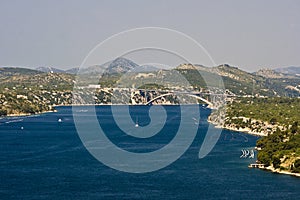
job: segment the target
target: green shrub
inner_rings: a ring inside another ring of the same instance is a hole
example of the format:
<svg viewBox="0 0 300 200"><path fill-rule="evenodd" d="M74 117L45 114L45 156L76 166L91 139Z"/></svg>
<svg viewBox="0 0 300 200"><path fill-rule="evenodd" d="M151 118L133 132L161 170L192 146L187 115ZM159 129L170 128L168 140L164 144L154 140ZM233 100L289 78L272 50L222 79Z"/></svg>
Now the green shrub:
<svg viewBox="0 0 300 200"><path fill-rule="evenodd" d="M273 166L275 169L279 168L281 163L280 159L276 156L274 156L272 162Z"/></svg>
<svg viewBox="0 0 300 200"><path fill-rule="evenodd" d="M6 116L7 115L7 111L2 109L0 109L0 116Z"/></svg>

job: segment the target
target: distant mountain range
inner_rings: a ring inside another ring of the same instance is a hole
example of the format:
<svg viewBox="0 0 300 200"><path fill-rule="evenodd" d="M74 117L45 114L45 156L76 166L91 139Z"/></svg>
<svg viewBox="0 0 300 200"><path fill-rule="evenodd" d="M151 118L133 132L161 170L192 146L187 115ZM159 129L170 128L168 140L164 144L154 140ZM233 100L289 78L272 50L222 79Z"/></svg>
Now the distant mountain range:
<svg viewBox="0 0 300 200"><path fill-rule="evenodd" d="M262 76L269 78L293 78L300 77L300 67L283 67L285 68L270 69L264 68L266 69L261 69L256 72L254 72L254 74Z"/></svg>
<svg viewBox="0 0 300 200"><path fill-rule="evenodd" d="M148 65L146 66L141 66L128 59L124 58L118 58L108 63L104 66L99 65L95 65L81 70L81 73L87 73L85 74L94 73L103 73L104 71L109 74L116 73L124 73L128 71L141 72L148 72L160 70L157 67ZM252 74L269 78L291 78L300 77L300 67L291 66L289 67L284 67L273 69L263 68ZM72 68L67 70L64 70L53 67L39 67L34 70L49 73L49 72L60 73L77 74L79 70L79 67ZM202 70L208 67L201 65L193 65L197 68ZM224 65L228 66L230 65L224 64Z"/></svg>
<svg viewBox="0 0 300 200"><path fill-rule="evenodd" d="M65 73L65 70L58 69L53 67L37 67L35 70L48 73L50 72L53 73Z"/></svg>
<svg viewBox="0 0 300 200"><path fill-rule="evenodd" d="M291 66L289 67L279 68L275 69L275 71L281 73L289 75L293 75L300 76L300 67Z"/></svg>
<svg viewBox="0 0 300 200"><path fill-rule="evenodd" d="M150 72L160 70L157 67L149 65L141 66L130 60L125 58L120 57L116 59L103 65L97 65L91 66L85 69L81 69L81 73L100 73L98 72L105 73L124 73L129 71L140 72ZM264 68L252 73L255 75L262 76L268 78L291 78L300 77L300 67L292 66L287 67L282 67L274 69ZM79 70L79 67L76 67L65 70L48 66L50 67L38 67L32 70L48 73L50 72L55 73L60 73L77 74ZM194 68L206 71L214 68L208 67L202 65L194 64ZM25 68L23 67L10 67L2 66L1 68ZM221 65L222 66L230 66L227 64Z"/></svg>
<svg viewBox="0 0 300 200"><path fill-rule="evenodd" d="M84 69L80 69L80 73L86 74L105 73L109 74L118 73L124 73L128 71L142 72L142 71L146 72L158 70L159 69L153 66L141 66L128 59L120 57L114 60L103 65L94 65ZM35 68L35 70L48 73L50 72L55 73L60 73L77 74L79 70L79 67L72 68L67 70L62 70L57 68L51 67L37 67L39 68Z"/></svg>
<svg viewBox="0 0 300 200"><path fill-rule="evenodd" d="M207 86L206 85L201 75L205 75L213 82L217 80L216 75L221 76L226 88L232 92L239 95L251 95L253 94L269 96L300 96L300 67L293 67L279 68L274 70L268 69L262 69L253 73L248 73L236 67L225 64L214 67L206 67L201 65L183 64L174 68L173 70L160 70L154 66L140 66L127 58L118 58L113 61L107 63L103 66L99 65L95 65L84 69L80 69L80 73L91 75L96 75L100 73L105 75L104 81L100 82L104 86L110 87L118 81L118 77L127 72L131 72L128 78L132 80L130 82L138 81L142 82L152 77L153 81L157 76L163 76L165 80L172 80L176 82L173 71L179 72L196 88ZM34 69L36 70L14 67L2 67L0 70L0 85L29 84L45 84L45 86L50 83L56 85L71 87L75 78L75 74L78 72L79 68L74 68L67 70L63 70L52 67L41 67ZM220 84L216 82L215 85ZM144 74L149 74L149 76Z"/></svg>
<svg viewBox="0 0 300 200"><path fill-rule="evenodd" d="M79 70L80 74L122 74L128 72L147 72L156 71L160 70L154 66L147 65L145 66L141 66L130 60L125 58L120 57L110 62L106 63L103 65L96 65L81 69ZM70 70L65 72L69 73L73 73ZM78 69L77 67L77 71L78 73Z"/></svg>

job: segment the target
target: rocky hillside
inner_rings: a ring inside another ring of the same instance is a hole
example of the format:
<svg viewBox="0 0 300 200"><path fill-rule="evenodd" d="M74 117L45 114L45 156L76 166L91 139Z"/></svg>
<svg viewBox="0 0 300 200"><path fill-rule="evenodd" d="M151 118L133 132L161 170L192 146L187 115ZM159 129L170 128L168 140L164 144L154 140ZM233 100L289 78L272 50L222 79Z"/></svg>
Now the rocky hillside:
<svg viewBox="0 0 300 200"><path fill-rule="evenodd" d="M261 76L267 78L275 79L282 78L292 78L292 76L288 76L284 74L271 69L263 68L265 69L261 69L256 72L253 73L256 75Z"/></svg>
<svg viewBox="0 0 300 200"><path fill-rule="evenodd" d="M0 87L1 89L6 88L17 87L21 86L35 88L49 88L68 89L72 88L74 79L74 75L67 74L63 73L46 73L35 70L28 69L22 68L0 68Z"/></svg>
<svg viewBox="0 0 300 200"><path fill-rule="evenodd" d="M226 89L230 90L234 94L243 96L247 95L264 96L281 96L300 97L300 92L296 90L300 84L300 78L296 77L287 76L279 77L267 77L257 73L249 73L239 69L239 68L227 65L226 64L211 68L197 65L184 64L177 67L176 70L177 70L186 76L186 77L193 85L197 85L204 88L205 84L201 75L196 71L200 71L202 75L209 77L210 81L218 80L215 75L221 76L224 83ZM220 83L216 82L215 84L216 86Z"/></svg>
<svg viewBox="0 0 300 200"><path fill-rule="evenodd" d="M8 115L31 114L51 110L53 105L70 104L71 102L71 93L73 86L74 76L69 74L61 73L46 73L35 70L33 70L22 68L0 68L0 115Z"/></svg>
<svg viewBox="0 0 300 200"><path fill-rule="evenodd" d="M140 66L132 61L124 58L119 58L106 64L106 67L98 65L92 66L82 70L83 74L86 75L86 82L82 83L83 87L88 88L94 83L88 83L91 76L99 76L99 82L101 90L97 98L97 103L109 103L111 93L107 91L113 88L130 88L154 90L172 90L207 91L226 92L218 90L221 82L223 82L227 93L239 96L277 96L300 97L300 77L293 76L267 70L262 70L256 73L249 73L232 66L226 64L214 67L206 67L201 65L183 64L171 70L159 70L154 66ZM76 80L75 75L65 71L60 71L55 68L42 69L36 70L12 67L0 68L0 107L2 113L11 114L15 114L25 112L24 110L30 111L30 113L39 112L50 109L52 105L70 104L72 95L73 85ZM188 80L188 84L183 84L182 77ZM74 67L71 71L75 73L79 69ZM208 87L203 77L210 83ZM31 108L23 108L30 104ZM99 72L103 73L100 78ZM142 99L141 96L136 99ZM219 77L223 78L220 81Z"/></svg>

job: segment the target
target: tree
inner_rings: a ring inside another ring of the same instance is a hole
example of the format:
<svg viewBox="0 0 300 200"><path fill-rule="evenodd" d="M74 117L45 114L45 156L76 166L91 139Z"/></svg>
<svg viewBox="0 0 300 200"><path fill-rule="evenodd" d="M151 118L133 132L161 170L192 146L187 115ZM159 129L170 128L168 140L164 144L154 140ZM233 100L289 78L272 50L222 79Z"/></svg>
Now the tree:
<svg viewBox="0 0 300 200"><path fill-rule="evenodd" d="M7 115L7 111L2 109L0 109L0 116L6 116Z"/></svg>
<svg viewBox="0 0 300 200"><path fill-rule="evenodd" d="M274 156L273 159L272 163L274 168L275 168L275 169L280 167L281 162L279 158L276 156Z"/></svg>
<svg viewBox="0 0 300 200"><path fill-rule="evenodd" d="M295 169L296 168L300 168L300 159L297 159L294 164Z"/></svg>
<svg viewBox="0 0 300 200"><path fill-rule="evenodd" d="M291 133L294 134L298 131L298 121L296 121L292 124L291 129Z"/></svg>
<svg viewBox="0 0 300 200"><path fill-rule="evenodd" d="M28 113L33 114L38 111L34 108L34 106L33 105L23 104L23 106L20 110L24 113Z"/></svg>
<svg viewBox="0 0 300 200"><path fill-rule="evenodd" d="M292 172L296 173L300 173L300 159L298 159L294 162L294 166L290 167L292 168Z"/></svg>
<svg viewBox="0 0 300 200"><path fill-rule="evenodd" d="M258 160L259 161L266 166L269 166L271 161L270 156L266 153L268 152L260 151L258 153L258 158L257 156Z"/></svg>
<svg viewBox="0 0 300 200"><path fill-rule="evenodd" d="M275 123L276 125L277 119L273 117L274 118L271 118L270 122L273 126Z"/></svg>

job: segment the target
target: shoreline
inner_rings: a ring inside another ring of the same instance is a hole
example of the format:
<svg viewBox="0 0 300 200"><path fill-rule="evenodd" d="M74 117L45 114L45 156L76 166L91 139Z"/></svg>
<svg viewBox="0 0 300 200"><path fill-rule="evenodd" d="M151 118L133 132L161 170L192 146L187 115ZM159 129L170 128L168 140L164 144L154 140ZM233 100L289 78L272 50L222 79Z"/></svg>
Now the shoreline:
<svg viewBox="0 0 300 200"><path fill-rule="evenodd" d="M49 113L58 112L55 110L50 110L48 111L44 111L32 114L30 113L24 113L14 114L10 114L3 116L0 117L21 117L32 116L42 114Z"/></svg>
<svg viewBox="0 0 300 200"><path fill-rule="evenodd" d="M299 177L300 179L300 173L295 173L283 170L273 168L273 167L270 166L268 167L259 168L261 169L272 172L278 174L283 174L292 176L297 177Z"/></svg>
<svg viewBox="0 0 300 200"><path fill-rule="evenodd" d="M221 126L216 123L214 123L208 119L208 122L216 126L215 127L215 128L219 128L228 130L236 132L241 132L247 134L253 135L261 137L266 137L267 135L263 133L255 132L251 131L248 129L239 129L239 130L235 128L226 126ZM291 175L289 176L299 177L300 179L300 173L295 173L283 170L277 169L271 166L267 166L269 167L258 167L258 169L261 169L270 172L278 174Z"/></svg>
<svg viewBox="0 0 300 200"><path fill-rule="evenodd" d="M263 170L270 172L278 174L291 175L289 176L299 177L300 179L300 173L296 173L287 171L285 170L275 169L274 167L270 166L266 167L262 166L260 166L255 168Z"/></svg>
<svg viewBox="0 0 300 200"><path fill-rule="evenodd" d="M241 128L239 129L228 126L224 126L223 124L223 126L213 122L212 121L208 119L208 122L214 125L215 125L216 129L217 128L233 131L236 132L240 132L248 134L262 137L266 136L268 135L263 133L251 131L250 129L246 128Z"/></svg>
<svg viewBox="0 0 300 200"><path fill-rule="evenodd" d="M111 105L120 106L149 106L151 105L139 104L70 104L66 105L53 105L51 106L55 109L53 110L49 110L36 113L33 114L29 113L10 114L9 114L2 116L0 116L1 118L8 117L23 117L37 115L47 113L57 112L56 107L64 107L81 106L113 106ZM200 104L153 104L150 106L179 106L183 105L185 106L202 105Z"/></svg>
<svg viewBox="0 0 300 200"><path fill-rule="evenodd" d="M70 106L110 106L114 105L119 106L150 106L150 104L70 104L66 105L53 105L53 107L57 107ZM190 105L190 106L197 105L203 105L201 104L151 104L151 106L178 106L185 105L183 106Z"/></svg>

